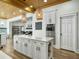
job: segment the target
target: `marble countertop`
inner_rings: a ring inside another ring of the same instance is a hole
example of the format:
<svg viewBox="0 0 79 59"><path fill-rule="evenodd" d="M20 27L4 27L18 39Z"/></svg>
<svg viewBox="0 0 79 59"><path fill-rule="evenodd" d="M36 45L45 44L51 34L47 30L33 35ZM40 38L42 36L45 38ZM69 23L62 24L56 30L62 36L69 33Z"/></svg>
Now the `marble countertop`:
<svg viewBox="0 0 79 59"><path fill-rule="evenodd" d="M43 41L47 42L54 39L53 37L37 37L26 35L14 35L14 37L25 38L27 38L33 40Z"/></svg>

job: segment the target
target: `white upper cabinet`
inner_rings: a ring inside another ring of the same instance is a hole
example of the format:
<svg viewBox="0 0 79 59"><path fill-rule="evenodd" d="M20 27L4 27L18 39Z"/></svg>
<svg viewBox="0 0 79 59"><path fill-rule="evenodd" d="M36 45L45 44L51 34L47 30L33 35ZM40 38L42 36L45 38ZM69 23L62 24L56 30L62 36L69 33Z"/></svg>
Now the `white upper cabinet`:
<svg viewBox="0 0 79 59"><path fill-rule="evenodd" d="M3 20L1 20L0 23L0 28L6 28L7 26L7 21Z"/></svg>
<svg viewBox="0 0 79 59"><path fill-rule="evenodd" d="M45 14L45 18L46 24L55 24L56 16L56 15L55 11L50 11L52 12L46 12Z"/></svg>

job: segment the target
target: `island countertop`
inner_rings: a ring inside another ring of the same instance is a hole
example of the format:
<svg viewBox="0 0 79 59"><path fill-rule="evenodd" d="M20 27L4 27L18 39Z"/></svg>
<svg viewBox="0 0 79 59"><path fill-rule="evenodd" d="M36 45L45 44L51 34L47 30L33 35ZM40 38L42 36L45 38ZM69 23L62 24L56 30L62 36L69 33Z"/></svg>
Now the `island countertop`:
<svg viewBox="0 0 79 59"><path fill-rule="evenodd" d="M25 38L31 39L32 40L36 40L40 41L49 42L49 41L55 39L52 37L36 37L28 35L14 35L14 37Z"/></svg>

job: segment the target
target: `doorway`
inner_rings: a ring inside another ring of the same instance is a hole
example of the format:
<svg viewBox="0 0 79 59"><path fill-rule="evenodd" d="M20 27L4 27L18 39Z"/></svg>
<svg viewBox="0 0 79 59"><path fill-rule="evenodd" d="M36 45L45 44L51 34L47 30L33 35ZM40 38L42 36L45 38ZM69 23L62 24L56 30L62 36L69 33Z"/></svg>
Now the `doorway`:
<svg viewBox="0 0 79 59"><path fill-rule="evenodd" d="M60 43L61 49L67 49L65 50L75 51L76 50L76 46L77 34L77 15L75 14L70 14L68 15L67 15L60 17Z"/></svg>

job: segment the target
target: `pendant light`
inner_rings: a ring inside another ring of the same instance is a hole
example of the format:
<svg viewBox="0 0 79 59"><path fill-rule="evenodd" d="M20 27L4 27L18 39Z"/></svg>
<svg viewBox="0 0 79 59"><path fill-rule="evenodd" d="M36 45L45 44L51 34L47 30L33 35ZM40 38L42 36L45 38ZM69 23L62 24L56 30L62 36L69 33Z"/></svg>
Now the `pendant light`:
<svg viewBox="0 0 79 59"><path fill-rule="evenodd" d="M21 16L21 21L22 23L26 23L27 19L26 14L24 12Z"/></svg>
<svg viewBox="0 0 79 59"><path fill-rule="evenodd" d="M42 20L43 18L43 13L42 8L37 8L36 11L36 16L37 20Z"/></svg>
<svg viewBox="0 0 79 59"><path fill-rule="evenodd" d="M37 8L35 13L36 15L37 20L42 20L43 18L43 12L41 6L40 8L38 4L38 8ZM39 0L37 0L37 1L39 5Z"/></svg>

